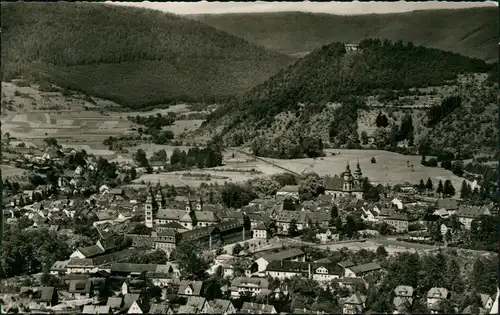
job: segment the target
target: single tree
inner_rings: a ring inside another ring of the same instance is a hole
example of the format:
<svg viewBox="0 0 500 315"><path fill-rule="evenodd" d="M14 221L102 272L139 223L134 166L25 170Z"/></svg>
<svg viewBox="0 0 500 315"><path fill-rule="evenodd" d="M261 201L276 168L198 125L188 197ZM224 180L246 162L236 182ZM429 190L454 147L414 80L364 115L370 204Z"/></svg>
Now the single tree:
<svg viewBox="0 0 500 315"><path fill-rule="evenodd" d="M455 195L455 189L452 184L450 180L446 180L444 184L443 192L445 196L450 196L450 197Z"/></svg>
<svg viewBox="0 0 500 315"><path fill-rule="evenodd" d="M470 187L465 180L463 180L460 192L460 198L464 200L466 200L470 198L471 197L471 193L469 189Z"/></svg>
<svg viewBox="0 0 500 315"><path fill-rule="evenodd" d="M376 163L376 160L373 156L371 159L371 163L374 164Z"/></svg>
<svg viewBox="0 0 500 315"><path fill-rule="evenodd" d="M433 189L433 184L431 178L429 177L426 183L425 187L428 191L432 191Z"/></svg>
<svg viewBox="0 0 500 315"><path fill-rule="evenodd" d="M438 195L442 195L444 192L443 184L441 180L440 180L438 184L438 186L436 190L436 192Z"/></svg>

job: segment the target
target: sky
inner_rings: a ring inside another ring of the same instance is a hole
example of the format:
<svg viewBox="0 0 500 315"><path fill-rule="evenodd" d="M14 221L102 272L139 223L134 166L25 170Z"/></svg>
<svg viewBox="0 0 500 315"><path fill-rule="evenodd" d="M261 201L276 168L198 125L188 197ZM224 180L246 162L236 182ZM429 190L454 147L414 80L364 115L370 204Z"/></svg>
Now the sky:
<svg viewBox="0 0 500 315"><path fill-rule="evenodd" d="M266 12L297 11L346 15L368 14L377 13L389 13L406 12L415 10L438 9L450 9L474 7L483 7L488 6L493 7L498 6L498 2L494 1L480 2L442 2L438 1L416 2L408 2L404 1L394 2L377 2L373 1L369 2L313 2L308 1L300 2L267 2L263 1L249 2L209 2L205 1L197 2L151 2L147 1L143 2L113 2L107 1L106 3L147 8L183 15L188 14L212 14L231 13Z"/></svg>

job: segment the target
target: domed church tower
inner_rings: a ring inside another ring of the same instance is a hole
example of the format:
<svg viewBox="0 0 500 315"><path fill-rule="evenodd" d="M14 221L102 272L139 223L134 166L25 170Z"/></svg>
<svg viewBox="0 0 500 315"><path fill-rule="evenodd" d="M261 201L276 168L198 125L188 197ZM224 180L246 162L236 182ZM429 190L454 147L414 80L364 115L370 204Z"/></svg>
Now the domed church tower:
<svg viewBox="0 0 500 315"><path fill-rule="evenodd" d="M359 160L357 162L356 169L354 173L354 184L356 188L362 188L363 179L362 172L360 167Z"/></svg>
<svg viewBox="0 0 500 315"><path fill-rule="evenodd" d="M346 191L351 191L353 188L353 177L348 163L347 163L345 172L343 174L343 190Z"/></svg>

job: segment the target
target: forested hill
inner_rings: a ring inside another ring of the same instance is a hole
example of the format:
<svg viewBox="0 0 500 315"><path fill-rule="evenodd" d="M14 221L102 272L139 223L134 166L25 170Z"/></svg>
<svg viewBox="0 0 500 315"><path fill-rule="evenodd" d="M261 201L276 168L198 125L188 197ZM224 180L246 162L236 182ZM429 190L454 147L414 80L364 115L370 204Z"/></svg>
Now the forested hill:
<svg viewBox="0 0 500 315"><path fill-rule="evenodd" d="M164 102L187 101L211 101L228 97L245 92L293 62L291 57L267 50L235 36L190 19L154 10L88 3L21 3L2 3L1 21L2 33L2 62L1 67L3 80L24 76L42 77L57 84L89 94L109 99L130 107L140 107Z"/></svg>
<svg viewBox="0 0 500 315"><path fill-rule="evenodd" d="M249 41L283 53L302 55L329 43L338 41L345 42L358 41L367 38L380 38L395 40L411 41L417 45L441 49L483 59L487 61L494 61L498 59L497 47L498 23L498 7L476 8L445 10L430 10L391 14L375 14L351 16L297 12L257 13L207 15L193 15L192 18L245 39Z"/></svg>
<svg viewBox="0 0 500 315"><path fill-rule="evenodd" d="M368 96L378 97L383 104L385 99L398 99L399 97L417 95L416 88L447 85L457 81L457 75L464 73L484 73L491 70L491 66L482 60L469 58L456 54L435 49L426 48L409 43L382 41L375 39L361 41L357 52L346 52L343 43L333 43L318 49L252 90L240 99L220 108L209 117L202 130L213 131L213 127L225 126L221 133L225 142L234 145L248 144L258 136L283 137L295 133L292 137L315 133L319 136L330 133L330 142L339 141L340 134L327 129L332 123L337 130L349 130L350 135L356 133L357 110L366 107L365 101ZM311 126L320 124L324 120L326 128L313 130ZM328 117L330 110L336 118Z"/></svg>

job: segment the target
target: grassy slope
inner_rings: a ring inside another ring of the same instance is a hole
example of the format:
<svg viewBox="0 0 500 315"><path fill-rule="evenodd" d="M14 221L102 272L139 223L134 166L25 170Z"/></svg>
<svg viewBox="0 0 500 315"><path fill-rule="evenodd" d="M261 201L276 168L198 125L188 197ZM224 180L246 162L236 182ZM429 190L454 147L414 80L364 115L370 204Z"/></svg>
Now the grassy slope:
<svg viewBox="0 0 500 315"><path fill-rule="evenodd" d="M251 44L242 39L190 19L153 10L85 3L2 3L2 71L3 79L32 75L44 77L62 85L93 95L111 99L124 105L138 107L156 103L178 101L209 101L240 94L269 77L293 61L290 57Z"/></svg>
<svg viewBox="0 0 500 315"><path fill-rule="evenodd" d="M416 44L455 52L468 56L480 58L489 61L497 61L498 7L490 8L477 8L450 10L432 10L393 14L373 15L344 16L324 14L293 12L243 14L197 15L190 17L212 26L273 50L293 55L311 51L326 44L337 41L358 41L365 38L383 38L391 40L411 41Z"/></svg>

